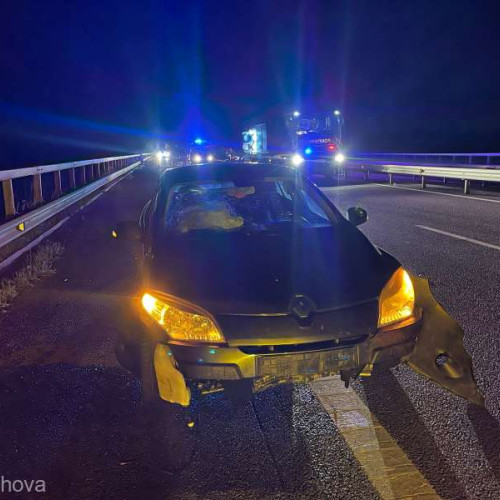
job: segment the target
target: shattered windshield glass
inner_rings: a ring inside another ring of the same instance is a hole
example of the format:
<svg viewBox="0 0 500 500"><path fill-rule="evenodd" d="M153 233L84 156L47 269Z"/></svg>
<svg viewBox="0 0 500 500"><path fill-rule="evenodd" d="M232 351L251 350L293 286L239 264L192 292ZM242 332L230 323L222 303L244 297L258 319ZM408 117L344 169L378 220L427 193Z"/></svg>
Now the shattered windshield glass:
<svg viewBox="0 0 500 500"><path fill-rule="evenodd" d="M254 231L263 231L288 226L293 223L303 227L326 227L332 225L333 217L325 203L311 190L304 186L295 186L293 182L288 180L263 180L244 186L237 186L231 182L209 183L192 183L178 184L171 189L166 214L166 228L181 233L187 233L195 230L232 231L244 228Z"/></svg>

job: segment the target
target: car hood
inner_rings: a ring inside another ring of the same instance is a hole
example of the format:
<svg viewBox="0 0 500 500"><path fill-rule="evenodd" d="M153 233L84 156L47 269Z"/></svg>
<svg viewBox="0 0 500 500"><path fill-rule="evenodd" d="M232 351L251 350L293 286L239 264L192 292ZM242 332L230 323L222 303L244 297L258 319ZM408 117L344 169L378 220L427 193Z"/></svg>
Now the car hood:
<svg viewBox="0 0 500 500"><path fill-rule="evenodd" d="M201 306L213 314L288 314L293 296L304 295L312 302L313 311L325 311L340 308L372 299L379 295L381 289L396 267L393 262L383 258L381 254L354 226L346 222L331 227L298 229L278 233L262 232L247 234L240 232L195 232L186 236L160 236L153 241L153 256L149 263L149 287L173 295Z"/></svg>

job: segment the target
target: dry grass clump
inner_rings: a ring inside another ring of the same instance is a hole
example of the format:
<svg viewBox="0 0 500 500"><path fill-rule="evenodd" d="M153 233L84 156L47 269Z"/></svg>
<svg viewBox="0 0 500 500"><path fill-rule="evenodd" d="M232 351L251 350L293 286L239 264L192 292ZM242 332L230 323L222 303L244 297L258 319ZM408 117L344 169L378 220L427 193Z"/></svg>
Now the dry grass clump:
<svg viewBox="0 0 500 500"><path fill-rule="evenodd" d="M14 274L13 278L5 278L0 281L0 309L5 309L20 292L24 288L32 286L44 276L55 273L54 262L60 258L64 250L63 245L57 242L48 242L39 246L34 252L30 252L26 260L25 265Z"/></svg>

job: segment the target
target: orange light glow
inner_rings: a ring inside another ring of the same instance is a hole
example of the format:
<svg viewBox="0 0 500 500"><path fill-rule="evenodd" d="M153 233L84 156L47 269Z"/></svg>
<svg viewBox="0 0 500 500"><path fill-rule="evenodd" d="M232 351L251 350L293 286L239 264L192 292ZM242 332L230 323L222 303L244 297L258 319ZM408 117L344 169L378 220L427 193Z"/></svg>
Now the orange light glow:
<svg viewBox="0 0 500 500"><path fill-rule="evenodd" d="M145 293L142 298L142 305L145 311L160 325L164 328L171 339L175 340L199 342L218 343L226 342L224 337L215 324L209 317L198 313L185 311L173 305L161 301L149 293Z"/></svg>
<svg viewBox="0 0 500 500"><path fill-rule="evenodd" d="M395 324L412 317L414 311L415 301L415 295L413 285L410 276L403 268L399 268L385 285L381 293L379 300L379 314L378 327L384 327Z"/></svg>

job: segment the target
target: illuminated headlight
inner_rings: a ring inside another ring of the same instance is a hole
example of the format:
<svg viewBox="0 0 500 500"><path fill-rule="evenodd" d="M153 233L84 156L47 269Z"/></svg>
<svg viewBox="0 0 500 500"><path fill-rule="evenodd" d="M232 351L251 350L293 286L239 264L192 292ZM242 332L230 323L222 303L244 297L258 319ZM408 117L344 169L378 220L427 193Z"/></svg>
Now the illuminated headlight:
<svg viewBox="0 0 500 500"><path fill-rule="evenodd" d="M156 157L158 162L161 162L163 157L163 153L159 151L159 152L156 153Z"/></svg>
<svg viewBox="0 0 500 500"><path fill-rule="evenodd" d="M166 151L163 153L163 157L166 159L169 159L171 155L170 151Z"/></svg>
<svg viewBox="0 0 500 500"><path fill-rule="evenodd" d="M212 154L208 154L206 158L208 162L213 162L214 160L214 155Z"/></svg>
<svg viewBox="0 0 500 500"><path fill-rule="evenodd" d="M293 166L299 166L304 162L304 158L300 155L298 154L292 155L291 162Z"/></svg>
<svg viewBox="0 0 500 500"><path fill-rule="evenodd" d="M166 332L170 339L184 341L214 343L224 343L225 339L213 320L201 311L196 310L193 307L179 308L179 306L164 302L155 297L149 293L145 293L142 298L142 305L144 309Z"/></svg>
<svg viewBox="0 0 500 500"><path fill-rule="evenodd" d="M341 153L337 153L334 159L336 163L343 163L345 160L345 156Z"/></svg>
<svg viewBox="0 0 500 500"><path fill-rule="evenodd" d="M202 161L202 156L199 154L195 154L193 157L193 161L196 163L201 163Z"/></svg>
<svg viewBox="0 0 500 500"><path fill-rule="evenodd" d="M386 327L390 325L398 326L396 324L414 317L415 299L415 294L413 285L410 276L401 266L391 277L384 287L379 298L379 312L378 327Z"/></svg>

